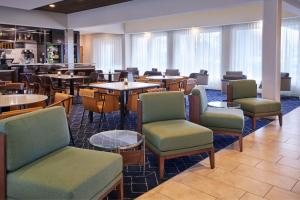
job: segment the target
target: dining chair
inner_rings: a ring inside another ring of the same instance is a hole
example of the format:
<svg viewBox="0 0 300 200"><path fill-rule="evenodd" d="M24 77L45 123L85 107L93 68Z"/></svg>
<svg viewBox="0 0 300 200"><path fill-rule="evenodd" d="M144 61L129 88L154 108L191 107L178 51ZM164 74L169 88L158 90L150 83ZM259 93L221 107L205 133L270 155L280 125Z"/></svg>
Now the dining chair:
<svg viewBox="0 0 300 200"><path fill-rule="evenodd" d="M99 124L99 128L103 119L107 119L105 113L108 113L119 110L119 96L114 94L102 93L97 93L95 90L91 89L80 89L79 94L81 97L84 110L83 111L80 126L81 129L83 118L84 120L85 111L93 112L101 114Z"/></svg>
<svg viewBox="0 0 300 200"><path fill-rule="evenodd" d="M71 141L74 146L75 144L75 142L71 131L70 122L71 113L73 104L73 96L68 94L62 93L55 93L54 98L54 103L51 104L47 107L62 106L63 106L65 110L66 115L68 123L69 130L70 136Z"/></svg>

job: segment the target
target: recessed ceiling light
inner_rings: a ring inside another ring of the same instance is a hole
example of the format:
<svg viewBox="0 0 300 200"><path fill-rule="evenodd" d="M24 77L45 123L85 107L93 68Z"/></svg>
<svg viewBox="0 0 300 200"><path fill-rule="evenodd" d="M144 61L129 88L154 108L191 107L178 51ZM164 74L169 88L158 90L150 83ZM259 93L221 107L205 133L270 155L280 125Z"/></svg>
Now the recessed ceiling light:
<svg viewBox="0 0 300 200"><path fill-rule="evenodd" d="M49 7L51 8L55 8L55 4L50 4Z"/></svg>

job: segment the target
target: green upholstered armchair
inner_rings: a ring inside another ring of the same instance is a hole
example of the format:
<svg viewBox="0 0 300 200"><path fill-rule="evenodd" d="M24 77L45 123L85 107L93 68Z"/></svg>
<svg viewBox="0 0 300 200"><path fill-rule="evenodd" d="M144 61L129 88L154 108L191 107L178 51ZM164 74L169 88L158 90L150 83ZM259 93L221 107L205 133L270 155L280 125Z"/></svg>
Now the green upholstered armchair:
<svg viewBox="0 0 300 200"><path fill-rule="evenodd" d="M138 103L138 131L145 135L147 147L155 154L159 157L160 178L163 178L164 174L164 161L168 159L207 152L209 153L211 168L214 168L214 152L212 131L209 129L199 125L190 122L185 119L185 105L184 94L181 92L166 92L164 93L149 93L141 94Z"/></svg>
<svg viewBox="0 0 300 200"><path fill-rule="evenodd" d="M113 188L118 187L120 198L123 199L123 190L122 157L118 154L97 151L77 148L68 146L70 139L68 125L66 115L63 107L53 107L5 119L0 121L0 162L0 199L95 199L104 198Z"/></svg>
<svg viewBox="0 0 300 200"><path fill-rule="evenodd" d="M208 107L207 98L206 92L204 86L198 86L194 88L189 96L190 108L190 121L201 125L206 127L210 129L215 133L227 135L236 136L239 138L239 143L241 153L243 148L243 136L242 136L244 125L244 119L243 110L239 109L218 108Z"/></svg>
<svg viewBox="0 0 300 200"><path fill-rule="evenodd" d="M257 86L255 80L235 80L229 82L227 90L228 90L227 96L227 100L231 102L235 102L241 104L241 107L245 115L252 118L252 126L254 130L256 127L256 119L269 116L274 116L278 115L279 119L280 126L282 126L282 120L281 103L277 101L266 99L261 98L257 98Z"/></svg>

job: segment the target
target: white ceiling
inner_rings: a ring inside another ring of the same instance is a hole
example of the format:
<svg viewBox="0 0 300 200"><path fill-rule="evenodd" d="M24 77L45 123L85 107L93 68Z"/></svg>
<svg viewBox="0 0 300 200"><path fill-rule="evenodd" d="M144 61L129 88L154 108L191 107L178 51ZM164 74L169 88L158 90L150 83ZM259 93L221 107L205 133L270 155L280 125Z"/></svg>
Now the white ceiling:
<svg viewBox="0 0 300 200"><path fill-rule="evenodd" d="M29 10L36 8L53 3L61 1L62 0L0 0L0 6L2 6L14 8Z"/></svg>

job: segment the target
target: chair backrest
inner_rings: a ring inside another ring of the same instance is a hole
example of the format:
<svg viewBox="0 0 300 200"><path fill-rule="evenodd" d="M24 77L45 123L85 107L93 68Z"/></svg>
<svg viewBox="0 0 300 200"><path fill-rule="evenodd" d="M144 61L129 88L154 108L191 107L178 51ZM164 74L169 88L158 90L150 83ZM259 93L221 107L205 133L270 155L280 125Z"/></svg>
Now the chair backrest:
<svg viewBox="0 0 300 200"><path fill-rule="evenodd" d="M246 98L250 98L257 97L257 85L255 80L233 80L229 81L230 88L231 86L232 88L232 100L237 99ZM229 91L228 93L230 93Z"/></svg>
<svg viewBox="0 0 300 200"><path fill-rule="evenodd" d="M203 86L197 85L199 86L194 87L192 90L191 94L194 95L199 96L200 98L200 114L204 113L206 110L208 106L208 101L205 88Z"/></svg>
<svg viewBox="0 0 300 200"><path fill-rule="evenodd" d="M103 112L109 112L118 111L119 109L119 96L114 94L102 94L104 97Z"/></svg>
<svg viewBox="0 0 300 200"><path fill-rule="evenodd" d="M95 90L91 89L80 89L79 94L82 98L82 103L85 110L88 110L94 112L99 112L98 106L98 102L95 95Z"/></svg>
<svg viewBox="0 0 300 200"><path fill-rule="evenodd" d="M67 120L65 112L62 107L53 107L32 112L0 120L0 132L6 134L7 170L9 171L13 171L34 161L50 153L68 145L70 140Z"/></svg>
<svg viewBox="0 0 300 200"><path fill-rule="evenodd" d="M208 73L208 71L206 70L202 70L204 69L200 70L200 74L205 75L209 74Z"/></svg>
<svg viewBox="0 0 300 200"><path fill-rule="evenodd" d="M185 119L185 105L184 94L181 92L161 92L157 93L145 93L140 95L140 99L142 103L142 123L147 123L159 121L172 120L181 119Z"/></svg>
<svg viewBox="0 0 300 200"><path fill-rule="evenodd" d="M54 103L61 102L63 107L64 107L67 115L70 115L72 109L73 101L73 96L68 94L62 93L55 93L54 99Z"/></svg>
<svg viewBox="0 0 300 200"><path fill-rule="evenodd" d="M165 75L168 76L179 76L180 74L179 70L177 69L166 69Z"/></svg>

